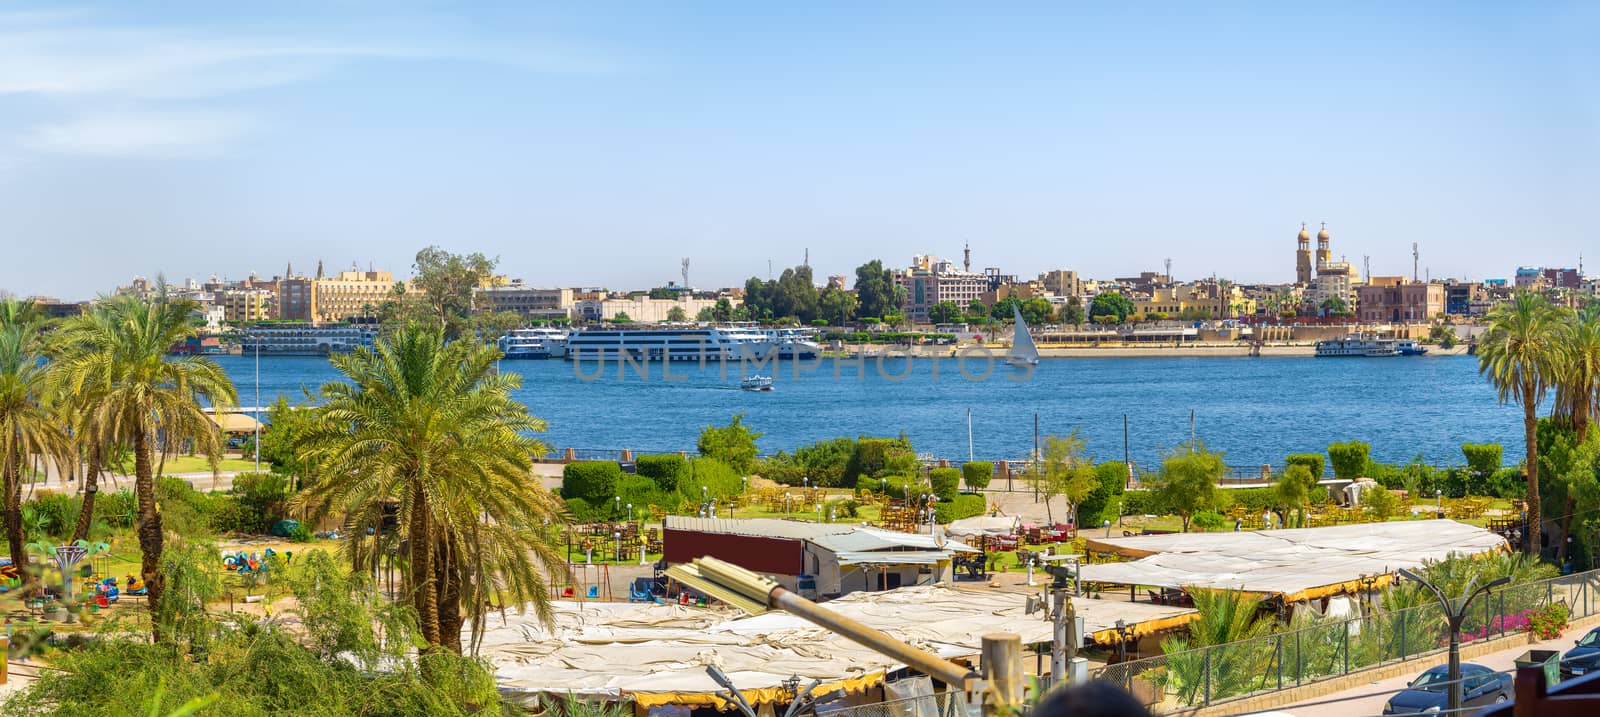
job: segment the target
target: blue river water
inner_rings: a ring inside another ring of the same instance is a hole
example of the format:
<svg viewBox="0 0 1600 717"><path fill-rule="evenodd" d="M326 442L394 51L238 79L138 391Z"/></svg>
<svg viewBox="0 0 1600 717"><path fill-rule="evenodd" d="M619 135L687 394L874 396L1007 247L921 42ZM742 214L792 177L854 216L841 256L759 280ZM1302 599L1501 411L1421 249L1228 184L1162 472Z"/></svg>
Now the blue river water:
<svg viewBox="0 0 1600 717"><path fill-rule="evenodd" d="M1152 358L1044 359L1023 382L1017 370L995 365L985 381L986 362L945 359L824 360L759 368L774 377L775 391L758 393L739 390L739 366L697 365L648 365L649 377L640 376L638 365L597 364L562 361L502 361L501 369L524 377L516 396L549 425L542 439L553 448L622 449L649 452L692 450L700 429L744 412L746 425L765 435L758 441L764 454L838 436L907 434L919 453L959 461L968 458L967 411L972 415L971 451L979 460L1024 459L1032 449L1035 414L1041 435L1065 433L1077 427L1097 460L1121 459L1124 449L1123 416L1128 418L1128 450L1135 461L1146 466L1189 437L1191 409L1196 435L1233 465L1280 464L1289 452L1322 452L1330 442L1354 439L1370 442L1375 460L1404 462L1419 454L1434 464L1460 464L1462 442L1500 442L1509 465L1522 457L1520 411L1513 405L1501 406L1470 355L1374 359L1156 357ZM260 360L261 406L284 394L296 402L340 376L324 358L272 357ZM255 362L250 356L217 358L236 382L242 406L255 404Z"/></svg>

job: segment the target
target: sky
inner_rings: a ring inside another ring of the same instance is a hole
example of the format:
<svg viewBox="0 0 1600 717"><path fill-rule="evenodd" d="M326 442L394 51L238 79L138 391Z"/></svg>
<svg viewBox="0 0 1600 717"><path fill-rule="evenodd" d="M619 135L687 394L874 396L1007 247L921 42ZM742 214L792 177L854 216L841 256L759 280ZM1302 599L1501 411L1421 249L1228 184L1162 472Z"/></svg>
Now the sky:
<svg viewBox="0 0 1600 717"><path fill-rule="evenodd" d="M260 275L373 266L407 276L415 251L429 245L499 257L502 273L542 286L650 287L676 279L685 256L694 286L726 286L809 260L819 280L875 258L903 267L918 253L957 258L970 241L975 266L1026 276L1058 267L1106 278L1171 267L1179 280L1218 275L1249 283L1293 281L1295 232L1327 221L1335 253L1380 275L1410 274L1413 241L1431 277L1503 278L1520 265L1573 266L1582 252L1600 263L1592 238L1600 181L1600 3L940 3L456 3L356 2L28 4L0 2L0 291L86 299L139 275L177 280Z"/></svg>

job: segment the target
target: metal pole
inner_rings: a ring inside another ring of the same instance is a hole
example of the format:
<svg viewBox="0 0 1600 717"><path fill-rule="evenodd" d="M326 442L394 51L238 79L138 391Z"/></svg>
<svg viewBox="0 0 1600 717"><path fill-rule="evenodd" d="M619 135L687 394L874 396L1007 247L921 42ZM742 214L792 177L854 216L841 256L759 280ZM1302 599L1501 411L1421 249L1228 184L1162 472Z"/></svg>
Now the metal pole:
<svg viewBox="0 0 1600 717"><path fill-rule="evenodd" d="M1022 704L1025 677L1021 656L1021 639L1016 633L994 633L982 635L981 652L984 675L989 685L989 695L991 699L985 701L984 712L990 715L1008 714Z"/></svg>
<svg viewBox="0 0 1600 717"><path fill-rule="evenodd" d="M1061 684L1065 681L1068 656L1067 651L1077 646L1072 640L1069 624L1072 608L1066 597L1066 588L1057 587L1052 590L1053 596L1053 639L1051 657L1051 673L1052 683Z"/></svg>
<svg viewBox="0 0 1600 717"><path fill-rule="evenodd" d="M260 343L258 338L255 347L255 414L254 439L255 471L260 473L260 409L261 405L260 398Z"/></svg>
<svg viewBox="0 0 1600 717"><path fill-rule="evenodd" d="M1031 467L1034 475L1033 485L1034 489L1034 500L1038 503L1039 497L1039 477L1040 461L1041 457L1039 447L1039 422L1038 413L1034 414L1033 448L1032 463Z"/></svg>
<svg viewBox="0 0 1600 717"><path fill-rule="evenodd" d="M1124 462L1127 475L1125 481L1125 490L1131 487L1131 482L1133 474L1130 453L1129 424L1128 414L1124 414Z"/></svg>
<svg viewBox="0 0 1600 717"><path fill-rule="evenodd" d="M1203 704L1209 705L1211 700L1211 662L1212 648L1206 648L1203 657L1204 681L1204 700Z"/></svg>
<svg viewBox="0 0 1600 717"><path fill-rule="evenodd" d="M968 462L975 462L975 455L973 445L972 410L970 405L967 410L967 427L969 450L969 457Z"/></svg>

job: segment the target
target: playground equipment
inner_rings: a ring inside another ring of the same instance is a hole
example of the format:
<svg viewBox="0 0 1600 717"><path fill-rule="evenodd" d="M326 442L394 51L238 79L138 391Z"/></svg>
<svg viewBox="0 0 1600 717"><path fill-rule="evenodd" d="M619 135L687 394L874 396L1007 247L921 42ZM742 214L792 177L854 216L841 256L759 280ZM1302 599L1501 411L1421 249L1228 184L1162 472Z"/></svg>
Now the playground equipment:
<svg viewBox="0 0 1600 717"><path fill-rule="evenodd" d="M552 597L559 599L595 600L612 601L613 597L610 583L609 566L605 564L596 565L585 563L569 563L568 571L572 578L572 583L565 585L552 585Z"/></svg>
<svg viewBox="0 0 1600 717"><path fill-rule="evenodd" d="M267 548L260 553L253 552L247 553L242 551L232 555L225 555L222 561L223 567L242 576L249 576L259 574L265 574L269 569L269 560L278 554L273 548ZM287 551L283 553L286 562L292 558L292 552Z"/></svg>

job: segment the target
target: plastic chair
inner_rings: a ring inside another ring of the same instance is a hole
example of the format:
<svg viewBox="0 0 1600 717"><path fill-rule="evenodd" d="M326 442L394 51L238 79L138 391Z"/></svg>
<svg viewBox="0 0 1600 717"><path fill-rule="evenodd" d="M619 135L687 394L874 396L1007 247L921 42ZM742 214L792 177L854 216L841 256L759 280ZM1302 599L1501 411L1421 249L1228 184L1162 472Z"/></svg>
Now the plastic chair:
<svg viewBox="0 0 1600 717"><path fill-rule="evenodd" d="M597 599L599 596L599 589L598 585L593 585L588 587L586 597L590 599Z"/></svg>

